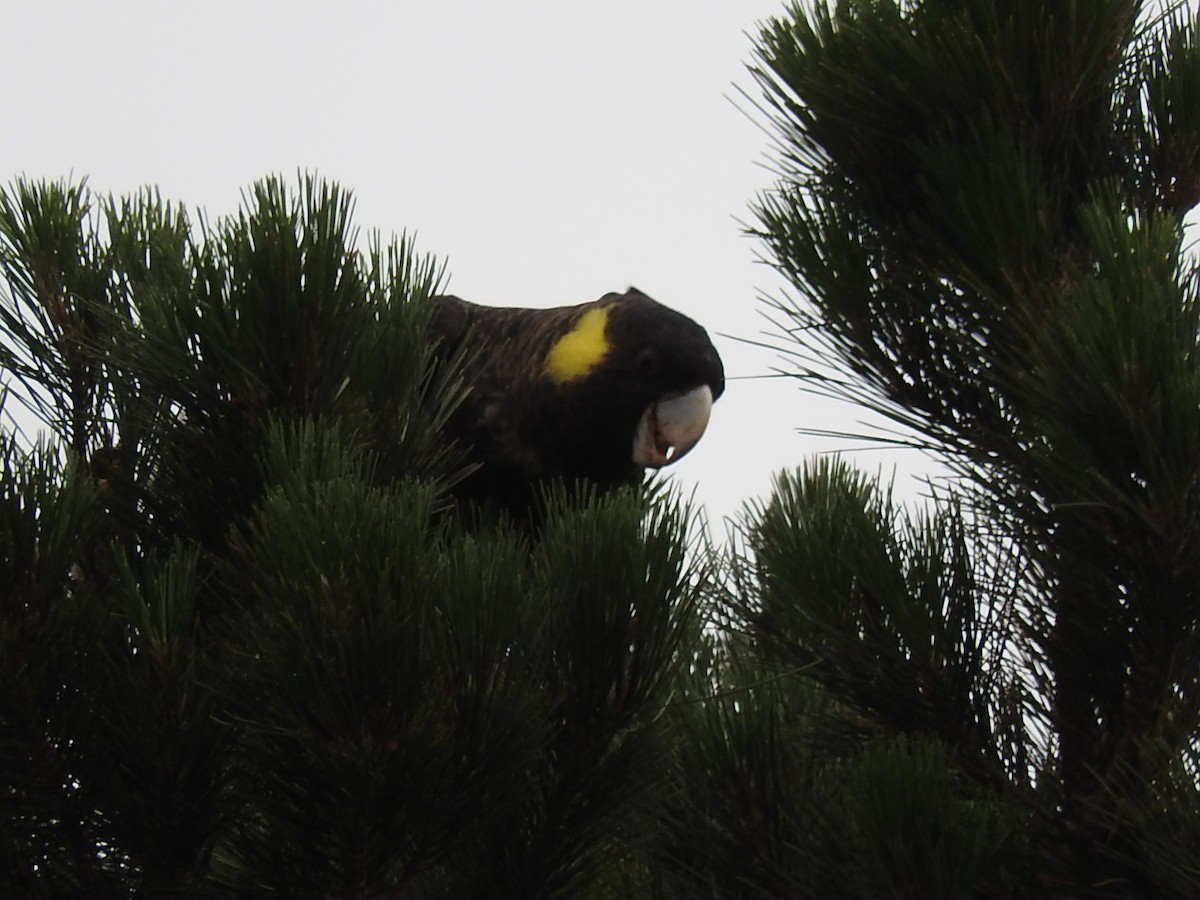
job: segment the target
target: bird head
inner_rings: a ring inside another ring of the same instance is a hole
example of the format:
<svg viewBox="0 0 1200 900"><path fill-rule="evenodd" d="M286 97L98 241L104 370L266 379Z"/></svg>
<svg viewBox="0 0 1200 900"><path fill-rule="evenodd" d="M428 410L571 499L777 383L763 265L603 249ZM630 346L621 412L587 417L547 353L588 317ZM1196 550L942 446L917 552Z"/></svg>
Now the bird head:
<svg viewBox="0 0 1200 900"><path fill-rule="evenodd" d="M619 478L646 468L660 468L678 461L696 445L706 430L713 403L724 391L723 365L705 330L694 321L632 288L622 294L611 293L575 308L544 356L543 375L558 391L558 400L576 408L581 429L574 443L584 459Z"/></svg>

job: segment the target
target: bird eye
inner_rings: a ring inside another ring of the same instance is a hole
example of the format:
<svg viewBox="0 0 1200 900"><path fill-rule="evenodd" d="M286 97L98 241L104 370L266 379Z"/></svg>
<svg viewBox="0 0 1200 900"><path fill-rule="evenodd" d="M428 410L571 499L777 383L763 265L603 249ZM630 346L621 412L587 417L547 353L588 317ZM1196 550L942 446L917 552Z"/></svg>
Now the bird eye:
<svg viewBox="0 0 1200 900"><path fill-rule="evenodd" d="M638 352L636 358L636 365L638 370L642 375L653 376L658 374L660 365L659 356L655 348L648 346L644 346Z"/></svg>

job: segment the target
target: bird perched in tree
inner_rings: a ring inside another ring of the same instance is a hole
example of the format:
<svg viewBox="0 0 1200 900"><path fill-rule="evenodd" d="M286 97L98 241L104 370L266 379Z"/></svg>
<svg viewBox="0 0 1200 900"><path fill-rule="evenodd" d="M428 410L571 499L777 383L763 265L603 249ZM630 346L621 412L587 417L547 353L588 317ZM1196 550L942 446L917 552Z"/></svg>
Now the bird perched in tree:
<svg viewBox="0 0 1200 900"><path fill-rule="evenodd" d="M445 352L465 351L468 394L448 424L451 435L466 446L478 468L465 482L461 493L472 498L489 500L506 509L528 508L537 482L556 477L585 480L603 489L638 480L646 468L658 468L677 461L695 446L705 431L713 402L724 392L723 365L705 330L694 321L632 288L578 306L544 309L484 307L450 296L438 297L431 330Z"/></svg>

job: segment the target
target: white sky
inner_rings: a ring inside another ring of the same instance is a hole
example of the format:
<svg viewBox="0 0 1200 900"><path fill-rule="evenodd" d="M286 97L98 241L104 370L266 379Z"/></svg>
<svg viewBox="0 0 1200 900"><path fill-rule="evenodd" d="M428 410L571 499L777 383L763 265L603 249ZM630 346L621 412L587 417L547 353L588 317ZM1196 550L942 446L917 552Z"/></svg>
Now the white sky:
<svg viewBox="0 0 1200 900"><path fill-rule="evenodd" d="M611 0L602 4L558 0L351 2L20 2L13 0L0 17L6 39L0 62L0 178L86 176L94 191L121 193L154 183L166 197L220 216L236 209L243 188L266 173L316 172L355 192L359 227L417 234L418 248L448 260L450 292L491 305L553 306L582 302L633 285L700 321L712 334L732 379L701 444L671 472L703 502L716 529L747 498L766 495L772 473L832 444L798 434L798 427L855 430L859 412L804 393L792 379L756 379L778 363L775 355L721 335L760 340L766 327L760 294L779 290L779 277L755 260L759 247L741 233L751 199L772 180L761 164L768 139L732 102L738 84L755 94L746 68L757 23L783 12L784 0ZM853 458L870 471L921 471L926 465L918 455L866 451Z"/></svg>

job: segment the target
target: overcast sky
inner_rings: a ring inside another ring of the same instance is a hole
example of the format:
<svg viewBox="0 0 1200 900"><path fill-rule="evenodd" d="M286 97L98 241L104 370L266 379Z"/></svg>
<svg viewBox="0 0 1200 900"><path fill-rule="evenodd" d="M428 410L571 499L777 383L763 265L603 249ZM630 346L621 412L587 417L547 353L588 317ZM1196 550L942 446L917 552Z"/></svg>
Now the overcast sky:
<svg viewBox="0 0 1200 900"><path fill-rule="evenodd" d="M242 188L268 173L316 172L354 191L361 228L416 233L419 248L447 260L450 291L478 303L551 307L580 302L633 285L707 326L733 378L701 444L671 472L705 504L716 527L748 498L766 495L772 473L831 445L797 433L798 428L855 429L858 412L805 394L794 380L764 378L779 362L774 354L734 340L764 338L762 293L778 291L780 279L756 259L759 247L741 233L753 195L772 181L763 164L767 138L745 114L736 86L755 92L745 69L758 23L783 11L783 0L611 0L601 3L537 0L411 0L407 2L39 2L5 4L0 111L0 177L86 177L95 191L121 193L152 183L167 197L220 216L236 209ZM853 458L870 471L901 465L900 480L924 467L919 457L865 450Z"/></svg>

